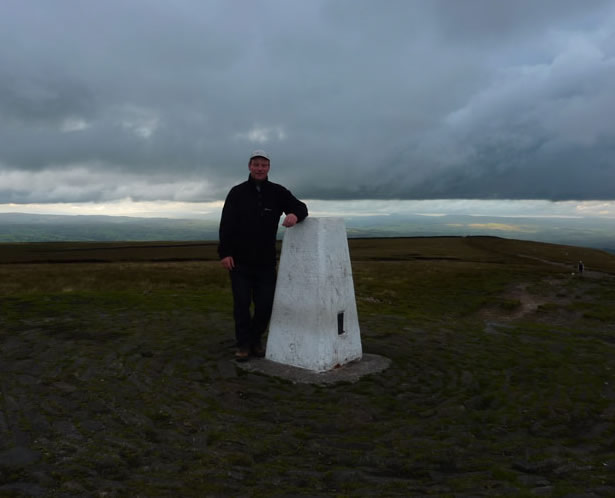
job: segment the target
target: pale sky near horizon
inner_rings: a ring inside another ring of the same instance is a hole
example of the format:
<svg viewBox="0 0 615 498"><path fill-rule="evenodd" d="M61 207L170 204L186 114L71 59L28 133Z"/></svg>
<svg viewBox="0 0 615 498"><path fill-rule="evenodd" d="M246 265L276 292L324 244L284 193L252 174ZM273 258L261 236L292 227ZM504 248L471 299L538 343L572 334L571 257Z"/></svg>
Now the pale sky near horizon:
<svg viewBox="0 0 615 498"><path fill-rule="evenodd" d="M615 201L582 201L508 200L447 199L405 200L306 200L311 216L339 216L347 218L371 216L381 216L384 223L387 216L415 216L437 217L448 215L468 215L477 217L579 219L587 218L615 221ZM198 202L156 201L143 201L135 202L129 199L124 199L110 202L62 203L0 204L0 213L52 214L57 215L97 215L143 217L158 217L215 221L219 220L224 201Z"/></svg>
<svg viewBox="0 0 615 498"><path fill-rule="evenodd" d="M217 209L230 186L247 178L247 160L252 149L265 148L272 156L271 180L287 185L298 197L313 200L322 212L347 211L351 213L403 210L471 209L465 200L483 199L473 209L568 216L580 213L615 217L615 126L615 2L604 0L519 0L511 3L488 0L174 0L53 0L3 0L0 4L0 211L70 211L130 214L134 211L198 213Z"/></svg>

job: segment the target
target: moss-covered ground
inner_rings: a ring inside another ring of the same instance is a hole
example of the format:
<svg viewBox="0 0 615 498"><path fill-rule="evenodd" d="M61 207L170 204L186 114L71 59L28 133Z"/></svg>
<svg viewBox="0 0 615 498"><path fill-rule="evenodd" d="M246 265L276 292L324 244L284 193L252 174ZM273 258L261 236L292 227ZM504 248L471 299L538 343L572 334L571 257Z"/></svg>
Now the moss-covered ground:
<svg viewBox="0 0 615 498"><path fill-rule="evenodd" d="M242 371L233 363L233 328L228 277L216 262L212 244L148 249L148 244L118 252L117 246L25 245L20 253L11 246L0 246L0 352L0 496L452 496L614 496L615 487L615 256L595 250L501 239L469 237L353 240L349 241L364 351L391 358L391 368L352 384L304 385ZM578 275L575 263L582 258L587 270ZM78 252L89 255L79 263Z"/></svg>

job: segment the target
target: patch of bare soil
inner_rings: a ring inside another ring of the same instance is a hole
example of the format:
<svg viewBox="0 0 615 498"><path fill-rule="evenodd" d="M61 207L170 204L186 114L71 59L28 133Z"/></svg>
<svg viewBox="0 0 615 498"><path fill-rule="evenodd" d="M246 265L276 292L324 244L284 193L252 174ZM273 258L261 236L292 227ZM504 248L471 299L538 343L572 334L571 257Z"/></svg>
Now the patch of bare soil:
<svg viewBox="0 0 615 498"><path fill-rule="evenodd" d="M582 313L571 310L569 306L573 301L585 298L593 286L592 281L607 279L614 279L612 275L600 271L586 270L579 274L574 266L531 256L518 254L518 256L539 261L548 264L559 267L571 268L571 273L543 279L538 283L521 282L516 284L499 296L499 302L485 306L478 314L486 322L487 326L494 321L506 323L526 318L531 318L540 321L548 317L549 322L556 324L567 323L581 318Z"/></svg>
<svg viewBox="0 0 615 498"><path fill-rule="evenodd" d="M479 315L487 324L494 321L507 323L527 317L536 315L541 307L548 305L553 308L557 307L562 314L568 314L560 308L571 303L571 297L558 292L553 289L557 288L555 279L549 279L545 281L545 288L550 290L537 293L529 290L530 284L526 282L518 283L501 295L498 302L489 305L480 310Z"/></svg>

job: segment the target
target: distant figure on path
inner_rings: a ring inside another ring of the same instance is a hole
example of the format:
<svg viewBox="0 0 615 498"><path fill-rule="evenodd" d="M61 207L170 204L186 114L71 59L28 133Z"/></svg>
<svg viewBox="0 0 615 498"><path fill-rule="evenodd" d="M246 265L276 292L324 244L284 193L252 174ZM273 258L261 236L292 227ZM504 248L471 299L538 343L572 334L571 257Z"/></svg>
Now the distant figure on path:
<svg viewBox="0 0 615 498"><path fill-rule="evenodd" d="M579 273L583 273L584 269L584 265L582 261L579 261L578 266L578 271Z"/></svg>
<svg viewBox="0 0 615 498"><path fill-rule="evenodd" d="M289 228L308 217L307 206L281 185L269 181L270 159L264 150L255 150L250 157L248 180L232 188L226 198L220 221L218 253L222 267L229 270L234 302L235 337L237 342L236 361L247 361L250 356L265 357L265 352L261 338L267 327L271 316L276 282L276 237L281 214L286 213L282 226ZM255 310L252 316L250 308L253 301Z"/></svg>

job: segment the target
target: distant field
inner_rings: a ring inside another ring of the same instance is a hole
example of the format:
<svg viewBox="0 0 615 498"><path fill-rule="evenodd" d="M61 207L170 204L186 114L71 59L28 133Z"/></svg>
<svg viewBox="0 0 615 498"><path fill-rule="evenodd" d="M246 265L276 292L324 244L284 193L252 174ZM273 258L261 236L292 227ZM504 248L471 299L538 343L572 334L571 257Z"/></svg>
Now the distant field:
<svg viewBox="0 0 615 498"><path fill-rule="evenodd" d="M199 260L204 261L218 259L216 251L217 242L41 242L39 243L0 243L0 263L70 263L140 261L180 261Z"/></svg>
<svg viewBox="0 0 615 498"><path fill-rule="evenodd" d="M458 237L357 238L348 240L352 261L372 261L437 260L489 262L517 261L520 256L527 262L527 256L573 266L580 260L590 267L615 273L615 255L599 250L580 247L483 236ZM30 243L0 243L0 263L58 263L140 261L217 261L217 242L207 241L179 242L164 242L52 242Z"/></svg>

